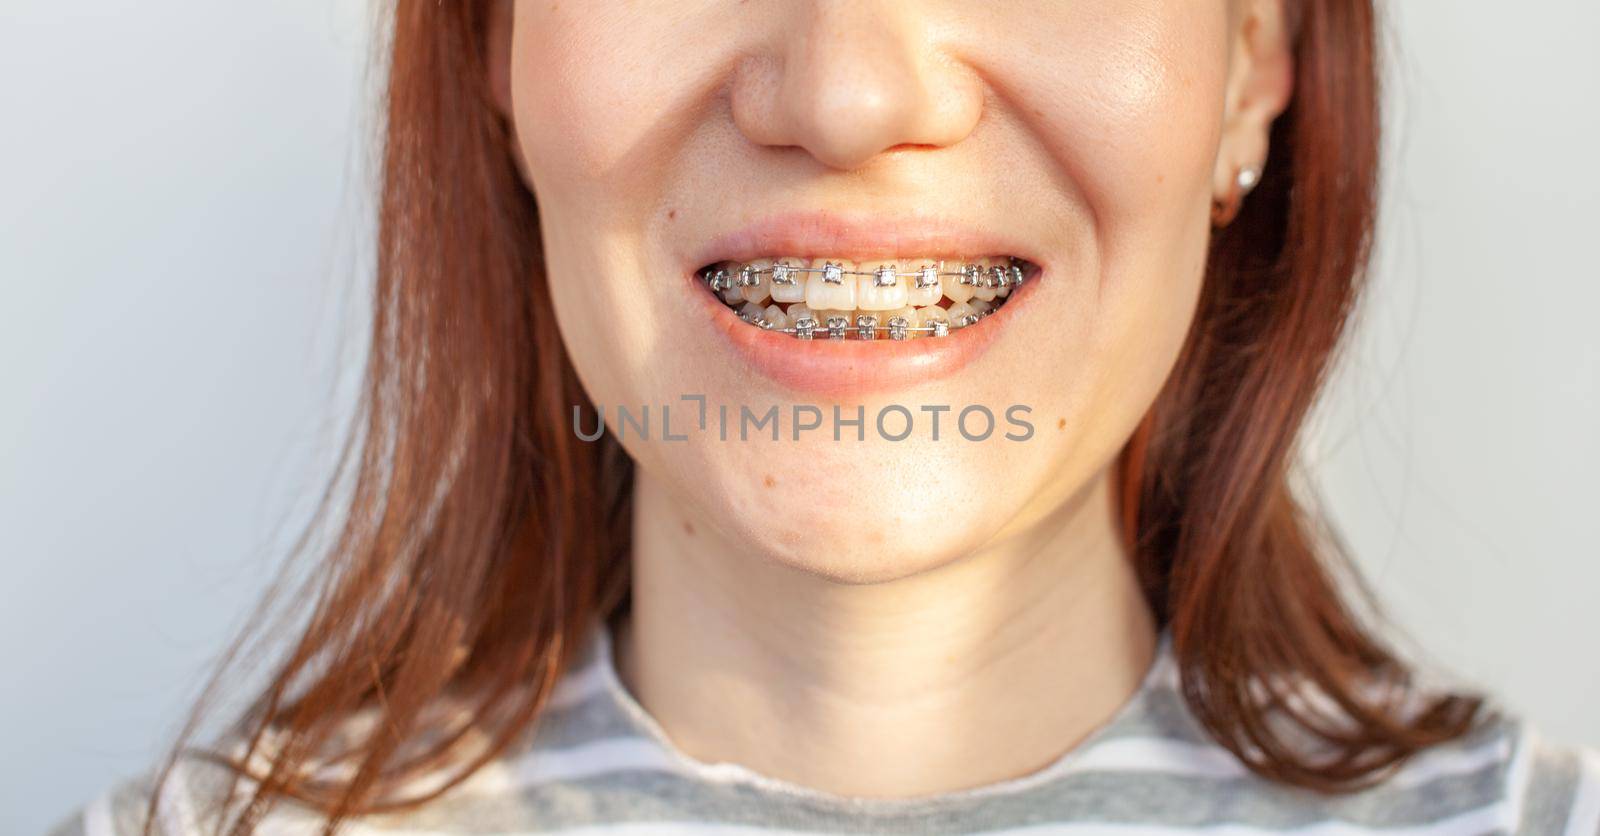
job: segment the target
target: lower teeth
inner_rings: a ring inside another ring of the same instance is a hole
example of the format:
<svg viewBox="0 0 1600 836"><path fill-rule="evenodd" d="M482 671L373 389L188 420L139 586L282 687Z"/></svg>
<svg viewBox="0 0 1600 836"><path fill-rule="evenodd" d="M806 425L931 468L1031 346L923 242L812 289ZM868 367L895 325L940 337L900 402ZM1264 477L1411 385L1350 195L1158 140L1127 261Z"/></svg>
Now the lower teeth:
<svg viewBox="0 0 1600 836"><path fill-rule="evenodd" d="M752 268L722 263L702 269L700 275L714 295L748 324L803 340L825 339L834 340L902 340L927 337L942 337L977 323L1004 305L1011 291L1032 275L1032 264L1013 257L1007 265L994 265L985 270L973 264L956 271L939 272L940 276L958 276L959 284L996 291L991 300L972 298L962 303L942 295L937 304L886 311L812 311L802 302L783 304L764 298L765 306L739 296L739 289L771 277L774 267ZM822 269L779 264L780 280L805 282L811 272ZM854 281L856 273L833 271L825 279ZM899 273L903 277L915 277L915 273Z"/></svg>

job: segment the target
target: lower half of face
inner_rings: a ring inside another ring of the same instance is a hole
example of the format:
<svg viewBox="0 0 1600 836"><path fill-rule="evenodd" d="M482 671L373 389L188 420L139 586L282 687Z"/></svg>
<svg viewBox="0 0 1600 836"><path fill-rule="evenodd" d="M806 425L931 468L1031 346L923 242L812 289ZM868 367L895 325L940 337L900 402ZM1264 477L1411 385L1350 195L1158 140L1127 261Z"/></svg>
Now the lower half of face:
<svg viewBox="0 0 1600 836"><path fill-rule="evenodd" d="M527 174L539 204L551 298L572 362L609 427L683 515L732 547L842 579L907 575L1012 539L1037 538L1102 478L1168 376L1192 321L1208 244L1207 214L1224 98L1228 17L1222 5L1150 2L858 4L630 3L599 0L567 7L518 6L513 33L513 116Z"/></svg>

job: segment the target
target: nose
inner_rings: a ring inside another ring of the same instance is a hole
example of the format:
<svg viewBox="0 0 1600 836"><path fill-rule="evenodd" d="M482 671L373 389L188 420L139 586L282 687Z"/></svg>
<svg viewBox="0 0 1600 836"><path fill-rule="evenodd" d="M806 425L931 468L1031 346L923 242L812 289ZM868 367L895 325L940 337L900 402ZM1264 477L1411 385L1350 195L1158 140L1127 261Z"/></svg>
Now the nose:
<svg viewBox="0 0 1600 836"><path fill-rule="evenodd" d="M771 7L783 9L783 19L774 23L770 42L739 64L732 86L732 117L745 137L762 146L797 146L828 167L844 170L856 169L886 151L907 146L950 146L970 135L980 118L984 96L976 73L937 51L932 22L912 4L893 0L794 0Z"/></svg>

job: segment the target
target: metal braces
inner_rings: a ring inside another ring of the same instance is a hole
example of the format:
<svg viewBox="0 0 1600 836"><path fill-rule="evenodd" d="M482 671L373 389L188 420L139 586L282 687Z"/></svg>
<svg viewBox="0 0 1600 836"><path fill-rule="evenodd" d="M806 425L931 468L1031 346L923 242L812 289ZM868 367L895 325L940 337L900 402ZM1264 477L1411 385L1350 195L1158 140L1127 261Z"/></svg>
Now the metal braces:
<svg viewBox="0 0 1600 836"><path fill-rule="evenodd" d="M771 283L776 286L795 286L801 273L819 273L827 284L842 284L844 275L871 276L875 287L893 287L901 277L913 280L917 289L927 289L937 285L941 276L955 277L961 285L989 288L1014 288L1024 282L1024 271L1014 258L1009 265L994 265L986 270L974 264L968 264L958 271L940 271L931 264L912 272L896 271L893 266L884 266L872 271L844 270L839 263L826 262L820 267L793 265L781 260L768 267L760 268L747 264L742 266L736 276L723 266L707 271L705 277L712 291L722 291L759 285L762 274L769 274Z"/></svg>
<svg viewBox="0 0 1600 836"><path fill-rule="evenodd" d="M925 334L935 337L945 337L954 329L964 328L993 313L993 309L979 314L967 314L953 321L936 320L925 326L911 326L903 317L894 316L880 323L878 316L870 313L857 315L853 324L846 316L831 316L821 325L812 317L802 317L794 325L784 328L773 328L765 317L747 317L740 313L740 318L748 323L776 333L788 334L802 340L811 340L820 335L832 340L854 339L859 340L875 340L881 331L891 340L906 340L913 334Z"/></svg>

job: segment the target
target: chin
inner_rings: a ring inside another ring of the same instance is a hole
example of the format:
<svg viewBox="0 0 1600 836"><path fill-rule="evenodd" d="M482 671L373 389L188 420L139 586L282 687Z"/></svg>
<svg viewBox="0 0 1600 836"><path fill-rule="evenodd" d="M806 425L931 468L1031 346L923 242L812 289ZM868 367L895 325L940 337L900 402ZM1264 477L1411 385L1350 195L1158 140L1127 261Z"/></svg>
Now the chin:
<svg viewBox="0 0 1600 836"><path fill-rule="evenodd" d="M785 566L842 583L876 583L913 575L944 565L976 550L992 538L1007 520L990 509L1007 506L1001 497L992 507L978 500L971 486L996 484L957 460L943 459L925 445L905 453L881 443L842 446L837 460L816 453L793 460L810 465L783 468L741 467L721 482L730 488L710 501L708 508L739 551L766 558ZM970 447L967 455L982 457L982 447Z"/></svg>

